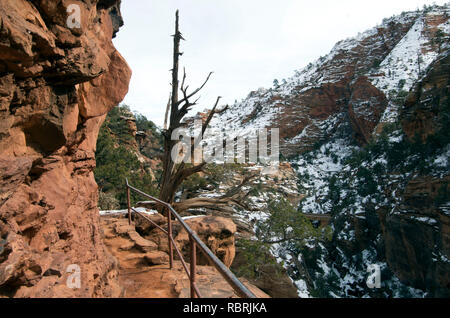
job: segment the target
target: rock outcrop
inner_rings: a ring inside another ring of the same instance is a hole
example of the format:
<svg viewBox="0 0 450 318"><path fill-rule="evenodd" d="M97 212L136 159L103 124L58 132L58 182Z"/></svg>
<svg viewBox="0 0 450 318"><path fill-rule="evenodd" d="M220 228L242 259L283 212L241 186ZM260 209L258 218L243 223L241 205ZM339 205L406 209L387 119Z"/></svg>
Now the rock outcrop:
<svg viewBox="0 0 450 318"><path fill-rule="evenodd" d="M274 298L298 298L298 291L284 268L278 264L262 264L258 268L258 273L253 277L248 279L248 281L269 295ZM237 251L235 260L232 265L232 270L238 271L241 267L246 265L245 263L247 260L238 249Z"/></svg>
<svg viewBox="0 0 450 318"><path fill-rule="evenodd" d="M122 154L119 156L132 156L126 160L128 164L135 157L138 161L139 169L133 169L133 174L138 178L148 180L148 176L151 180L156 180L155 172L161 167L157 167L161 162L160 156L161 152L161 136L159 130L154 123L146 119L144 116L137 113L133 113L127 105L122 104L109 113L101 127L97 144L97 168L102 169L110 170L112 166L104 167L111 164L114 150L120 149L128 154ZM112 196L121 191L121 185L107 176L98 173L95 178L99 185L110 184L108 190ZM127 178L132 179L129 173ZM142 130L138 132L138 126ZM124 173L121 177L125 178Z"/></svg>
<svg viewBox="0 0 450 318"><path fill-rule="evenodd" d="M435 297L449 297L450 283L448 257L450 253L450 217L445 213L443 208L434 204L440 190L445 189L446 193L450 193L450 175L442 179L429 177L420 177L410 181L405 190L403 203L397 210L382 217L383 234L386 248L386 258L389 265L392 270L400 280L407 282L416 287L425 290L430 290Z"/></svg>
<svg viewBox="0 0 450 318"><path fill-rule="evenodd" d="M201 216L188 219L185 222L199 237L218 258L228 267L232 265L235 255L235 235L237 228L233 221L224 217L208 216ZM154 242L158 245L160 250L168 252L168 245L167 236L154 226L140 217L135 218L137 231L143 235L147 239ZM173 223L173 236L179 250L182 252L185 259L189 259L190 255L190 243L188 234L177 221ZM208 260L201 251L197 251L197 261L199 265L210 265ZM151 217L154 222L159 225L163 225L167 221L159 215ZM179 258L178 257L174 251L175 258Z"/></svg>
<svg viewBox="0 0 450 318"><path fill-rule="evenodd" d="M237 228L231 219L221 217L207 216L202 217L196 217L185 221L188 225L220 260L228 267L230 267L235 257L235 235ZM189 239L188 234L183 228L174 239L178 242L182 249L187 251L189 248ZM200 250L197 256L199 264L207 265L209 262Z"/></svg>
<svg viewBox="0 0 450 318"><path fill-rule="evenodd" d="M151 223L139 217L135 218L134 223L130 226L123 214L101 216L101 221L105 242L108 248L118 261L119 265L119 281L123 289L122 297L133 298L190 298L190 281L180 261L175 259L172 271L168 265L170 256L163 250L167 250L166 235L158 229L151 235L140 236L136 231L143 233L152 232ZM220 238L220 233L225 234L225 240L234 246L231 241L228 231L235 231L235 227L230 220L217 218L210 218L206 220L187 220L190 224L208 244L218 256L227 262L232 261L230 253L224 253L229 257L225 259L221 253L224 249L224 243L216 244L219 240L224 242L224 237ZM238 298L231 287L213 266L209 266L207 262L202 265L198 262L196 274L197 285L202 296L208 298ZM244 278L242 282L259 298L268 298L268 295ZM184 245L185 237L185 231L180 231L175 223L174 232L178 232L176 241L178 246L185 251L190 248ZM158 214L147 216L161 226L165 218ZM185 260L189 263L189 255L184 255ZM227 250L232 249L228 245Z"/></svg>
<svg viewBox="0 0 450 318"><path fill-rule="evenodd" d="M68 8L72 1L60 0L11 1L0 0L0 232L2 243L0 254L0 295L15 297L109 297L118 295L116 260L106 251L99 231L98 194L93 172L95 165L95 149L98 132L107 112L119 103L127 93L131 70L112 44L112 38L122 24L120 13L120 1L91 0L77 1L75 7ZM74 263L80 270L81 288L70 289L65 283L72 273L66 271ZM80 20L75 16L79 8Z"/></svg>
<svg viewBox="0 0 450 318"><path fill-rule="evenodd" d="M401 122L403 129L410 140L412 141L418 136L424 144L428 137L433 135L439 130L445 127L448 122L448 118L444 118L448 113L449 98L448 87L450 80L450 52L448 51L440 56L431 66L430 70L422 80L415 85L406 100L404 109L402 109L402 120Z"/></svg>

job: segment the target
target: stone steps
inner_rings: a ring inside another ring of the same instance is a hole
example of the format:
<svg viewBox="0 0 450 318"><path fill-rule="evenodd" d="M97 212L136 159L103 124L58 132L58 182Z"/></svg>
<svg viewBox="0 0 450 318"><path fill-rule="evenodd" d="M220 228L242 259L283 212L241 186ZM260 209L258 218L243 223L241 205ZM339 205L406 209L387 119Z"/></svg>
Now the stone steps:
<svg viewBox="0 0 450 318"><path fill-rule="evenodd" d="M133 226L128 226L128 219L110 219L102 216L102 222L105 244L119 263L119 280L124 292L123 297L130 298L190 298L190 286L188 277L180 261L175 260L173 269L169 269L169 257L166 252L158 250L157 244L142 237L135 231ZM228 298L237 297L232 289L221 275L212 266L197 265L196 281L202 297L213 298ZM269 297L254 287L247 285L261 297Z"/></svg>

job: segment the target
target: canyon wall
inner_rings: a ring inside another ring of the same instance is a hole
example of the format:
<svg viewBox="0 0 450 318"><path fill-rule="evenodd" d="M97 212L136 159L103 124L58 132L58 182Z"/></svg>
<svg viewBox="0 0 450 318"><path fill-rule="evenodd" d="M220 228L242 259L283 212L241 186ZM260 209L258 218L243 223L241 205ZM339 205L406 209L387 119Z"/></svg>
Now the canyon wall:
<svg viewBox="0 0 450 318"><path fill-rule="evenodd" d="M120 13L120 0L85 0L81 1L53 0L0 0L0 249L0 297L105 297L119 296L116 260L105 250L99 230L98 194L93 172L95 165L95 151L98 132L108 111L121 102L128 90L131 71L126 62L112 44L112 38L123 23ZM66 284L80 269L80 289ZM80 20L76 20L78 9Z"/></svg>
<svg viewBox="0 0 450 318"><path fill-rule="evenodd" d="M450 266L448 258L450 254L450 217L449 210L450 176L447 172L440 175L426 173L415 177L408 181L402 194L402 204L398 206L390 213L381 213L382 228L386 243L386 254L387 262L400 279L408 281L422 289L430 288L436 296L448 297L450 293L450 278L449 274ZM436 61L425 76L413 89L407 100L401 115L401 122L405 133L412 141L417 137L424 150L440 140L448 142L450 128L448 129L450 104L448 88L450 84L450 57L448 53ZM446 155L448 161L448 149Z"/></svg>
<svg viewBox="0 0 450 318"><path fill-rule="evenodd" d="M450 257L448 229L449 219L449 164L450 146L448 89L449 85L450 27L450 9L448 4L441 6L432 6L384 19L380 25L337 43L331 52L297 71L292 77L274 82L273 87L252 92L244 99L213 119L211 126L232 136L261 128L280 128L280 154L296 168L301 201L298 209L306 214L329 218L334 231L333 239L327 246L318 244L293 252L288 245L279 247L275 255L284 261L301 294L325 297L441 297L450 295L449 275ZM376 263L382 272L382 289L367 288L367 268Z"/></svg>

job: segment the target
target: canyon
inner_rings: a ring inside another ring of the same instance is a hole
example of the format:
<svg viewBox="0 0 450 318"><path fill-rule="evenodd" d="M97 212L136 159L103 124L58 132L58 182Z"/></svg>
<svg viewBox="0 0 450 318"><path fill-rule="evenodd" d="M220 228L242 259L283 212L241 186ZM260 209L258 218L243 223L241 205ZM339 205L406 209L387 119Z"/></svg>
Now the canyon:
<svg viewBox="0 0 450 318"><path fill-rule="evenodd" d="M120 294L117 278L117 262L106 249L100 231L97 185L94 180L95 154L97 135L107 113L123 99L127 92L132 71L112 43L112 38L123 23L120 14L120 1L89 0L76 2L80 9L81 24L74 28L67 27L69 1L38 0L34 1L17 1L1 0L0 5L0 161L0 233L2 241L2 252L0 256L0 295L11 297L114 297ZM73 263L80 268L83 289L67 288L68 269Z"/></svg>
<svg viewBox="0 0 450 318"><path fill-rule="evenodd" d="M285 265L303 296L311 296L312 289L321 297L448 297L449 293L449 192L448 78L449 44L449 6L445 5L428 7L385 19L381 24L354 37L338 42L329 54L299 70L290 78L279 81L271 88L262 88L232 106L210 123L215 129L228 132L229 136L238 136L259 128L280 128L280 147L282 155L293 167L298 176L299 212L326 217L333 230L333 239L326 244L312 242L308 247L293 252L289 245L278 246L276 254ZM382 272L383 289L372 290L366 286L367 269L372 264L378 264ZM262 205L261 216L266 206Z"/></svg>
<svg viewBox="0 0 450 318"><path fill-rule="evenodd" d="M234 137L259 128L280 128L281 163L278 170L267 173L262 165L214 166L182 186L175 201L195 196L207 198L223 195L253 173L259 177L242 188L241 206L219 211L211 207L190 209L182 213L213 252L260 297L450 297L449 127L449 61L450 9L448 5L433 6L385 19L381 24L355 37L338 42L329 54L315 61L273 87L258 89L213 118L210 126ZM106 155L102 150L124 148L137 160L133 183L140 180L152 189L161 171L161 130L155 126L138 129L140 118L119 105L127 94L132 71L111 41L123 23L120 11L121 0L77 0L81 18L80 25L68 27L70 0L0 1L0 297L187 297L188 284L179 264L174 272L167 271L167 238L136 216L133 220L135 228L130 228L124 215L99 215L99 192L113 197L111 205L124 208L124 190L100 173ZM272 245L265 263L249 274L245 245L259 230L260 222L270 218L270 202L285 200L318 229L330 229L333 237L327 242L312 240L301 246L283 242ZM219 297L235 297L232 291L223 287L223 281L199 255L200 279L207 294ZM373 263L381 269L382 289L371 289L366 285L367 270ZM73 264L80 268L82 288L71 289L67 283ZM187 235L175 224L176 240L180 249L187 255ZM125 128L120 133L112 129L115 119ZM155 222L163 226L165 220L153 215ZM208 116L205 111L194 117L203 120Z"/></svg>

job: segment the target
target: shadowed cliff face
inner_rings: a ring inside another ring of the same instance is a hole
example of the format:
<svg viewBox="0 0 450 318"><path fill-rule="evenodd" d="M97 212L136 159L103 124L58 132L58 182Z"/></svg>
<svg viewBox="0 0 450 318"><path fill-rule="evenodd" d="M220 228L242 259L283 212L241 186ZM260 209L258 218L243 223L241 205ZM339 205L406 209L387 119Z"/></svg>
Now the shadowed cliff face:
<svg viewBox="0 0 450 318"><path fill-rule="evenodd" d="M450 265L447 258L450 253L450 216L448 212L450 187L450 176L448 172L442 176L419 176L409 181L404 191L402 204L385 218L383 227L386 243L386 255L388 263L400 279L411 282L422 289L430 288L437 297L448 297L450 293ZM412 140L418 138L423 145L446 141L448 144L449 138L448 117L450 108L448 88L450 84L450 55L448 51L434 63L422 81L415 86L408 98L402 113L402 125L406 135ZM414 221L418 219L427 219L436 221L423 224ZM436 139L438 135L440 140Z"/></svg>
<svg viewBox="0 0 450 318"><path fill-rule="evenodd" d="M120 292L116 283L116 265L114 259L107 253L100 236L97 202L97 186L94 179L95 149L98 132L108 111L120 102L127 93L131 70L112 44L112 38L123 23L120 14L120 1L90 0L78 1L56 0L0 0L0 236L0 296L65 297L118 296ZM70 274L66 271L71 263L80 266L81 286L75 289L67 288L66 282ZM68 28L67 19L75 12L66 9L74 3L80 8L80 24L74 28Z"/></svg>

